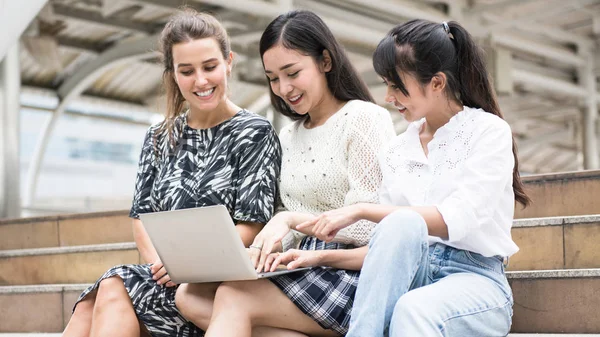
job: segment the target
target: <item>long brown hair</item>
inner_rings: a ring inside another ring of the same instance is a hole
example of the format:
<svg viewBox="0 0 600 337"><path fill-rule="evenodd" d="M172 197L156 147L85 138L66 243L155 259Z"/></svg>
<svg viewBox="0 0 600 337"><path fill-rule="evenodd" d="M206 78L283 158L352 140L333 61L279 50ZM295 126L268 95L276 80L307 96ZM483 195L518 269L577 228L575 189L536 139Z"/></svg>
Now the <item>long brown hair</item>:
<svg viewBox="0 0 600 337"><path fill-rule="evenodd" d="M170 146L175 146L176 140L174 136L175 127L175 122L178 117L185 113L185 100L175 80L173 58L173 46L176 44L206 38L214 38L217 42L225 60L228 60L231 49L228 35L225 29L219 21L210 14L198 12L190 8L185 8L169 20L163 29L159 41L159 49L162 55L162 62L164 67L162 79L167 98L165 117L164 121L161 123L155 136L155 143L156 145L158 135L163 134L166 130Z"/></svg>
<svg viewBox="0 0 600 337"><path fill-rule="evenodd" d="M423 85L428 84L436 73L443 72L447 78L447 95L466 106L481 109L498 117L503 118L494 90L490 82L484 59L483 53L467 31L457 22L436 23L425 20L412 20L393 28L379 44L373 56L374 68L378 74L395 84L402 93L408 96L408 92L398 73L410 73ZM513 180L513 188L516 201L527 207L532 200L526 195L520 176L516 144L513 136L512 148L514 157Z"/></svg>

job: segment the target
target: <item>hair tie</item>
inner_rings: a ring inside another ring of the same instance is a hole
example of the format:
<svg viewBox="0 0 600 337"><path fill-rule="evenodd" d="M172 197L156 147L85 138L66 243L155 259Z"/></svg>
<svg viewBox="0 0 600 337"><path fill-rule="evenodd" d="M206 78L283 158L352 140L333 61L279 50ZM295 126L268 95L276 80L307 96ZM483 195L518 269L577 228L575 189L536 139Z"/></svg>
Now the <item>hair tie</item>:
<svg viewBox="0 0 600 337"><path fill-rule="evenodd" d="M450 32L450 29L446 21L443 21L442 24L444 29L447 34L451 33Z"/></svg>
<svg viewBox="0 0 600 337"><path fill-rule="evenodd" d="M453 35L450 32L450 28L447 22L443 20L442 25L445 32L449 37L450 39L454 39Z"/></svg>

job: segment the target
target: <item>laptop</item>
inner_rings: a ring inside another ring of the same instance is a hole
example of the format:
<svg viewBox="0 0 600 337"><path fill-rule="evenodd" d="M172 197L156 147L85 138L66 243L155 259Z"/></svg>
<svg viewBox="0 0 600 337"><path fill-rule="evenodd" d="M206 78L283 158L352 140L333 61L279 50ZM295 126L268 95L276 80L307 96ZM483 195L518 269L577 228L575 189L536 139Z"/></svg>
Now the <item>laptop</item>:
<svg viewBox="0 0 600 337"><path fill-rule="evenodd" d="M140 219L169 275L174 283L197 283L261 279L311 268L300 268L292 270L283 269L273 272L257 273L252 264L246 249L225 206L221 205L141 214Z"/></svg>

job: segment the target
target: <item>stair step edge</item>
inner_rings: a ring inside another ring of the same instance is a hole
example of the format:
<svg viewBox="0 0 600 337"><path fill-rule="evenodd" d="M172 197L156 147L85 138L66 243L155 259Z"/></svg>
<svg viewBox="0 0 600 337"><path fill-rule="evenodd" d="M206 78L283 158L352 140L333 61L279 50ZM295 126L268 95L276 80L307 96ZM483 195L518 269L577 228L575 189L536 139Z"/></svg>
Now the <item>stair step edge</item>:
<svg viewBox="0 0 600 337"><path fill-rule="evenodd" d="M91 252L111 251L136 249L136 245L135 242L124 242L120 243L114 243L90 245L73 246L55 247L41 248L21 249L0 251L0 258L18 257L25 256L51 255L60 254Z"/></svg>
<svg viewBox="0 0 600 337"><path fill-rule="evenodd" d="M600 277L600 268L588 268L586 269L567 269L545 270L537 270L515 271L507 271L506 275L508 279L542 279L575 278L585 278Z"/></svg>

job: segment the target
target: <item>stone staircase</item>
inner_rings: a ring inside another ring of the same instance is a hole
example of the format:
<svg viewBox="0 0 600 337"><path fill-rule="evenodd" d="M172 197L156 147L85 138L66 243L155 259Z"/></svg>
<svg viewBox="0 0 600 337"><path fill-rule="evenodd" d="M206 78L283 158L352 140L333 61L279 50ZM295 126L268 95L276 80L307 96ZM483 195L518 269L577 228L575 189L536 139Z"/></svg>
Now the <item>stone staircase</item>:
<svg viewBox="0 0 600 337"><path fill-rule="evenodd" d="M600 333L600 323L597 312L600 308L600 249L598 243L600 239L600 170L532 176L523 178L528 194L533 199L533 204L525 210L517 209L512 236L521 250L511 258L507 275L512 287L515 301L512 331L524 333Z"/></svg>
<svg viewBox="0 0 600 337"><path fill-rule="evenodd" d="M568 334L600 333L600 321L596 312L600 307L600 193L600 171L579 172L524 177L525 185L534 202L529 208L517 211L513 231L513 237L521 249L510 261L507 274L513 290L515 300L512 336L550 336L529 333ZM111 266L124 263L140 263L140 257L135 248L131 231L131 222L125 211L43 217L0 221L0 324L0 336L56 336L30 333L60 333L70 317L72 306L79 293Z"/></svg>
<svg viewBox="0 0 600 337"><path fill-rule="evenodd" d="M22 333L35 332L55 333L63 330L70 317L73 304L81 292L109 268L118 264L141 262L133 240L131 224L127 211L53 216L0 221L0 292L0 332Z"/></svg>

